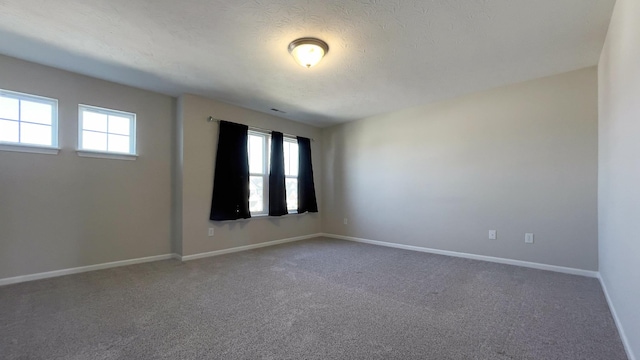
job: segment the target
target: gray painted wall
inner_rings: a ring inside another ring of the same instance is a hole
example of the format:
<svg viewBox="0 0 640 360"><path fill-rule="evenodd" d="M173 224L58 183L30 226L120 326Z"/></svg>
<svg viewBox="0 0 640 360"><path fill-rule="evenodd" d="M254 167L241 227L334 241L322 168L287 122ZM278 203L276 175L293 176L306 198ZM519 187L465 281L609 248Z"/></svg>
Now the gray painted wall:
<svg viewBox="0 0 640 360"><path fill-rule="evenodd" d="M640 43L637 38L640 33L640 3L636 0L617 0L609 31L601 57L599 67L599 185L598 193L599 207L599 248L600 272L628 344L631 358L640 358L640 87Z"/></svg>
<svg viewBox="0 0 640 360"><path fill-rule="evenodd" d="M323 228L324 232L361 238L591 270L597 270L597 80L596 67L585 69L474 94L449 101L405 110L324 129L323 134L324 158L324 197ZM535 244L529 245L524 243L524 232L535 233ZM498 231L498 240L487 240L490 228ZM348 218L348 225L343 225L343 218Z"/></svg>
<svg viewBox="0 0 640 360"><path fill-rule="evenodd" d="M54 98L59 100L59 144L62 149L58 155L49 155L0 151L0 278L170 253L171 249L171 141L175 102L173 98L7 57L0 56L0 88ZM79 103L133 112L137 114L137 146L139 157L136 161L128 161L79 157L75 151L77 146L78 108Z"/></svg>
<svg viewBox="0 0 640 360"><path fill-rule="evenodd" d="M213 222L208 219L210 209L219 124L206 122L209 115L229 121L316 139L312 144L312 151L316 192L319 202L322 198L322 187L320 182L322 171L322 149L321 132L318 128L193 95L183 95L178 100L180 111L177 120L182 131L178 136L178 178L176 191L182 200L178 215L174 221L182 231L176 242L176 247L181 247L180 252L183 256L276 240L318 233L321 231L320 213L314 214L290 215L282 217L265 217L225 222ZM208 227L215 228L215 237L208 237ZM319 203L320 212L323 206Z"/></svg>

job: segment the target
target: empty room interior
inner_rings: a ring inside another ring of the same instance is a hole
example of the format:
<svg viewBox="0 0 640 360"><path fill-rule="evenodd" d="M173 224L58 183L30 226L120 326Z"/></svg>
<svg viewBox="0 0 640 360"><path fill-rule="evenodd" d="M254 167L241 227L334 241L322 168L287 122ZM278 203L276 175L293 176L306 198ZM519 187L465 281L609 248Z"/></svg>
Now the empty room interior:
<svg viewBox="0 0 640 360"><path fill-rule="evenodd" d="M4 0L0 2L0 359L562 359L640 360L640 21L640 0L352 0L156 0Z"/></svg>

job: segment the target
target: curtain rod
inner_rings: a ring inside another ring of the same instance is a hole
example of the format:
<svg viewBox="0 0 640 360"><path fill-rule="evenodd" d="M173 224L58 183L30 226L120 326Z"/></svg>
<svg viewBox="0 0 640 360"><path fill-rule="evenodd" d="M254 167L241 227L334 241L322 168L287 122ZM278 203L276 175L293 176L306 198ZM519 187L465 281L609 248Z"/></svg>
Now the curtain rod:
<svg viewBox="0 0 640 360"><path fill-rule="evenodd" d="M274 130L263 128L252 126L247 126L252 130L256 130L269 132L274 131ZM232 122L227 120L219 119L215 118L211 116L210 115L207 119L208 122L218 122L223 121ZM282 134L289 137L296 137L298 136L290 134L284 133ZM311 141L315 142L314 138L310 138Z"/></svg>

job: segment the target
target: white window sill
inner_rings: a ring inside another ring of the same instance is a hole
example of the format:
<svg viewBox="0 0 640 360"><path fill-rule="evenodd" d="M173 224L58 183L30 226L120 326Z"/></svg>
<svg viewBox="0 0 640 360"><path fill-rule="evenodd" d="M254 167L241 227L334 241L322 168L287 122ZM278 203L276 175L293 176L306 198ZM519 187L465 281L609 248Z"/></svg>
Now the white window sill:
<svg viewBox="0 0 640 360"><path fill-rule="evenodd" d="M298 213L297 211L290 210L287 214L280 216L270 216L267 214L258 214L252 215L252 218L282 218L291 215L303 215Z"/></svg>
<svg viewBox="0 0 640 360"><path fill-rule="evenodd" d="M128 160L132 161L137 159L138 155L136 154L115 153L109 152L105 152L85 150L77 150L77 155L83 157L87 157L107 159L124 160Z"/></svg>
<svg viewBox="0 0 640 360"><path fill-rule="evenodd" d="M0 143L0 151L20 152L31 153L46 154L50 154L57 155L61 149L57 147L44 146L24 144L20 144L16 143L17 144Z"/></svg>
<svg viewBox="0 0 640 360"><path fill-rule="evenodd" d="M232 220L226 220L218 221L210 220L211 222L220 223L225 223L242 221L246 221L266 219L283 219L288 218L294 216L300 216L304 215L309 214L308 212L302 213L293 212L289 212L289 214L280 216L270 216L267 214L253 214L252 213L251 218L248 218L244 219L244 218Z"/></svg>

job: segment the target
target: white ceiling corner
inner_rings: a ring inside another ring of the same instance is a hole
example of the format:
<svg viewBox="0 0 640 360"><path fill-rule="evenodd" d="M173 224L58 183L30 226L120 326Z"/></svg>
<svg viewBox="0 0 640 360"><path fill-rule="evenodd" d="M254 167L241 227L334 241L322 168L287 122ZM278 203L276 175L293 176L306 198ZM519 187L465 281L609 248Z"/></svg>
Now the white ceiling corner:
<svg viewBox="0 0 640 360"><path fill-rule="evenodd" d="M75 0L53 1L31 0L3 0L0 4L0 53L104 79L173 95L193 93L264 112L277 108L286 112L275 115L318 126L325 126L432 102L494 87L577 69L597 64L615 0L351 0L181 0ZM305 35L321 38L331 46L328 55L315 68L305 69L296 64L287 51L288 42Z"/></svg>

